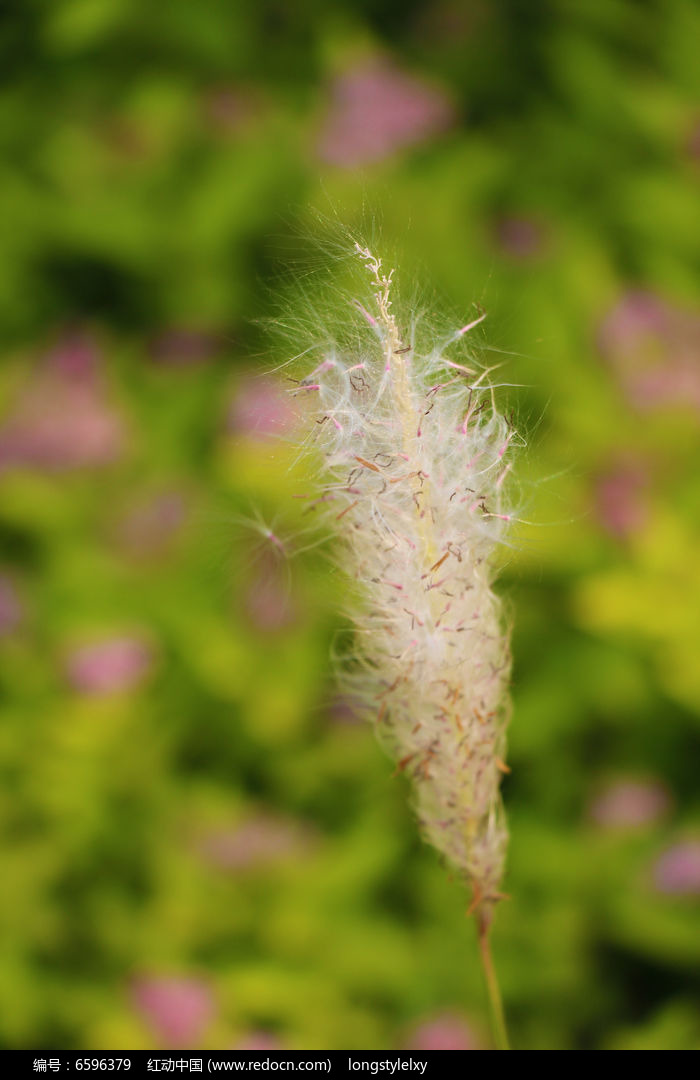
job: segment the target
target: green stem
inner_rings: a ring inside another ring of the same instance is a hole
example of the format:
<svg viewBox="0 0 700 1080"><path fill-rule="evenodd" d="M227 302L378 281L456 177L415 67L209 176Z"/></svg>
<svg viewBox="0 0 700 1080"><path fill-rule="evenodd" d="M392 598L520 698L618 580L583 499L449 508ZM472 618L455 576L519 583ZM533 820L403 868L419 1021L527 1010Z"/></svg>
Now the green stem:
<svg viewBox="0 0 700 1080"><path fill-rule="evenodd" d="M501 995L497 976L491 952L489 934L489 922L482 917L478 921L478 928L479 944L482 967L486 984L491 1014L492 1027L496 1049L505 1051L510 1049Z"/></svg>

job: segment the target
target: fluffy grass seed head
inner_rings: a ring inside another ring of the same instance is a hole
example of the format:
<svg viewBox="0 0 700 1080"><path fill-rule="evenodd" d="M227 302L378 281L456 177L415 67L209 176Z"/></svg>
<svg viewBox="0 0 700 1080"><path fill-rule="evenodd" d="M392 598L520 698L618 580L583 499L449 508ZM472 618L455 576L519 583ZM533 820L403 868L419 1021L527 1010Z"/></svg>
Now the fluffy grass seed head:
<svg viewBox="0 0 700 1080"><path fill-rule="evenodd" d="M472 890L472 909L487 923L499 893L508 836L498 788L505 766L505 731L508 719L509 643L499 600L492 587L495 548L503 541L512 517L504 506L509 453L516 437L510 420L498 412L487 372L461 361L457 344L486 316L482 313L443 340L426 340L417 317L399 322L393 308L392 275L369 250L356 242L354 251L369 276L371 299L353 301L362 335L351 349L330 346L317 356L292 393L302 398L313 422L309 426L324 455L322 489L311 496L324 510L336 539L342 566L354 582L351 605L358 654L340 673L345 690L373 720L381 743L412 782L416 812L425 838L442 854Z"/></svg>

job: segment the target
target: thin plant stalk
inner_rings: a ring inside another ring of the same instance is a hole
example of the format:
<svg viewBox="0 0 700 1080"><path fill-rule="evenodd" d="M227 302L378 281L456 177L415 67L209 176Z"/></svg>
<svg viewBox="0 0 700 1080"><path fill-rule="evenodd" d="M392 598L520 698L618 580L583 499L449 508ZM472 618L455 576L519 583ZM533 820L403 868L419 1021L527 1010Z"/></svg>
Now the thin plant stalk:
<svg viewBox="0 0 700 1080"><path fill-rule="evenodd" d="M509 1051L510 1047L500 988L490 946L490 924L487 919L479 918L477 924L480 957L490 1008L492 1030L496 1049Z"/></svg>

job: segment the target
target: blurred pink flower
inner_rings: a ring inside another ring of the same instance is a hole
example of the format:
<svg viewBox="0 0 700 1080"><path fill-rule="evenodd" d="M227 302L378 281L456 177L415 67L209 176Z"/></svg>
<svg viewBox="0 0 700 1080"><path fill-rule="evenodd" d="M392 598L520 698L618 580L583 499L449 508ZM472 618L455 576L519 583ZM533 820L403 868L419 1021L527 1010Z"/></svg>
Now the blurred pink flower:
<svg viewBox="0 0 700 1080"><path fill-rule="evenodd" d="M602 354L612 369L632 405L639 409L649 410L670 405L687 405L700 412L700 316L677 309L650 292L634 291L625 295L602 322L599 334L599 345Z"/></svg>
<svg viewBox="0 0 700 1080"><path fill-rule="evenodd" d="M600 523L607 532L616 537L623 539L641 529L645 523L648 515L648 509L645 492L648 482L647 472L639 460L621 458L598 477L594 494L596 515Z"/></svg>
<svg viewBox="0 0 700 1080"><path fill-rule="evenodd" d="M174 490L165 491L152 495L138 503L127 513L117 525L116 536L117 543L130 555L137 558L151 558L163 555L183 523L186 512L185 500L182 493Z"/></svg>
<svg viewBox="0 0 700 1080"><path fill-rule="evenodd" d="M244 1036L238 1043L231 1047L232 1052L252 1051L263 1052L276 1052L284 1049L284 1045L278 1037L271 1033L260 1031L253 1031Z"/></svg>
<svg viewBox="0 0 700 1080"><path fill-rule="evenodd" d="M667 790L659 781L626 779L612 782L595 796L588 809L589 817L599 826L610 829L620 828L639 827L655 823L664 817L670 809L671 799Z"/></svg>
<svg viewBox="0 0 700 1080"><path fill-rule="evenodd" d="M21 622L23 613L22 604L12 580L4 574L0 574L0 637L11 634Z"/></svg>
<svg viewBox="0 0 700 1080"><path fill-rule="evenodd" d="M221 869L234 871L262 867L308 854L313 847L314 837L308 825L289 819L262 814L232 826L214 828L205 833L197 842L197 850L205 860Z"/></svg>
<svg viewBox="0 0 700 1080"><path fill-rule="evenodd" d="M212 992L208 984L200 979L189 977L138 977L131 986L132 1004L148 1025L164 1048L196 1045L215 1016L216 1008Z"/></svg>
<svg viewBox="0 0 700 1080"><path fill-rule="evenodd" d="M212 358L221 347L216 335L210 332L183 327L173 327L164 331L152 340L150 347L151 356L155 362L172 367L183 367L204 362Z"/></svg>
<svg viewBox="0 0 700 1080"><path fill-rule="evenodd" d="M69 680L74 689L86 694L105 695L129 690L140 683L151 668L153 660L152 650L146 642L138 638L125 636L112 638L84 645L74 650L67 659L66 668Z"/></svg>
<svg viewBox="0 0 700 1080"><path fill-rule="evenodd" d="M541 226L533 219L522 216L503 217L496 225L496 242L503 253L513 258L526 260L535 256L542 251L544 239Z"/></svg>
<svg viewBox="0 0 700 1080"><path fill-rule="evenodd" d="M87 335L79 333L73 333L67 335L46 358L46 368L67 379L82 385L89 383L93 384L102 361L95 344Z"/></svg>
<svg viewBox="0 0 700 1080"><path fill-rule="evenodd" d="M677 843L662 853L656 860L653 871L654 882L658 891L668 894L700 896L700 840L686 840Z"/></svg>
<svg viewBox="0 0 700 1080"><path fill-rule="evenodd" d="M124 433L122 422L109 403L100 375L101 358L93 343L82 334L69 337L44 359L22 392L13 412L0 427L0 467L25 466L48 470L58 470L105 465L114 461L122 452Z"/></svg>
<svg viewBox="0 0 700 1080"><path fill-rule="evenodd" d="M454 122L454 109L444 91L400 70L384 58L372 58L336 78L331 91L332 101L321 132L318 147L320 157L331 164L349 168L382 159L398 150L421 142L447 129Z"/></svg>
<svg viewBox="0 0 700 1080"><path fill-rule="evenodd" d="M669 312L664 302L653 293L639 290L626 293L607 315L600 326L599 342L602 353L607 359L614 359L616 355L633 353L650 338L663 336L669 329Z"/></svg>
<svg viewBox="0 0 700 1080"><path fill-rule="evenodd" d="M272 380L254 376L250 376L243 379L238 385L230 405L227 422L227 429L234 434L241 434L261 441L265 441L289 434L297 421L297 414L289 396Z"/></svg>
<svg viewBox="0 0 700 1080"><path fill-rule="evenodd" d="M463 1051L476 1050L484 1050L483 1046L467 1020L455 1013L446 1012L420 1022L413 1030L403 1048L413 1052L443 1050Z"/></svg>

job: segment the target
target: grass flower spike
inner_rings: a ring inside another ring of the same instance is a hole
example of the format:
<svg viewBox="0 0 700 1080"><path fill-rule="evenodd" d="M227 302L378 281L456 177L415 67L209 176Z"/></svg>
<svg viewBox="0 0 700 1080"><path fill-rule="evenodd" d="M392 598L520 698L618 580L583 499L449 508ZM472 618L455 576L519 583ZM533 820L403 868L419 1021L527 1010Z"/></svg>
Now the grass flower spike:
<svg viewBox="0 0 700 1080"><path fill-rule="evenodd" d="M338 540L342 565L354 582L350 612L356 632L357 656L340 674L346 690L374 720L378 738L412 782L416 812L423 834L467 884L483 943L501 887L507 836L499 789L505 765L505 731L508 719L509 643L499 600L492 587L494 552L508 529L511 516L504 507L509 452L516 436L510 420L498 412L488 374L463 361L458 347L484 314L437 342L418 317L404 319L394 312L392 276L369 250L356 243L355 250L371 280L372 298L354 302L360 333L353 347L331 346L293 393L303 396L317 423L312 427L325 456L322 502Z"/></svg>

